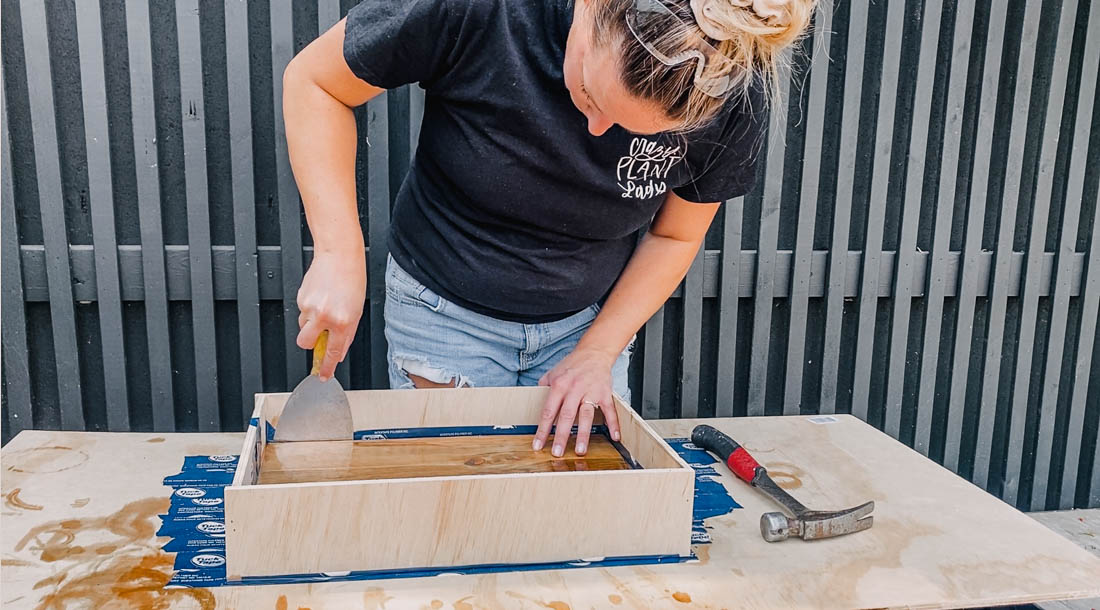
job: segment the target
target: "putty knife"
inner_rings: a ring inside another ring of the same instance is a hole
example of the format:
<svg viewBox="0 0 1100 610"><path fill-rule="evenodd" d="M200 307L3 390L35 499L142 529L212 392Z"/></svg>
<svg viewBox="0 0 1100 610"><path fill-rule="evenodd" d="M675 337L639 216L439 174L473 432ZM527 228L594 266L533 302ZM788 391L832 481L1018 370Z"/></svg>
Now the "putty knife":
<svg viewBox="0 0 1100 610"><path fill-rule="evenodd" d="M313 363L311 373L298 384L289 398L278 420L274 437L274 441L298 441L351 440L353 436L353 426L349 403L344 390L335 377L323 382L319 379L319 370L325 354L328 336L327 329L320 334L313 349Z"/></svg>

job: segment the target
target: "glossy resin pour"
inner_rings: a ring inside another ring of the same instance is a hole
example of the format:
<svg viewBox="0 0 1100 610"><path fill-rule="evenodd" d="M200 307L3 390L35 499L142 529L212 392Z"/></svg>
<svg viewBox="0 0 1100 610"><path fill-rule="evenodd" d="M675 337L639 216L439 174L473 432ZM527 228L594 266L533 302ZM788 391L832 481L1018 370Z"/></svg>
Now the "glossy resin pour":
<svg viewBox="0 0 1100 610"><path fill-rule="evenodd" d="M269 443L263 448L257 484L300 483L432 477L442 476L616 470L631 469L630 465L606 436L593 434L590 439L586 456L577 456L574 451L575 437L571 436L563 457L557 458L550 453L551 440L542 451L532 451L533 434L425 438Z"/></svg>

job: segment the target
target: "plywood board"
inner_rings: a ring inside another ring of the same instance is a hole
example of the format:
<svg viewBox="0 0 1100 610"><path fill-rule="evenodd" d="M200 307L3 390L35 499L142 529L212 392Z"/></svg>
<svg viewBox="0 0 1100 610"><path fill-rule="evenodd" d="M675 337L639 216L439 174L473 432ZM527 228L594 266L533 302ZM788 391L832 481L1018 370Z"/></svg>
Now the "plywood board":
<svg viewBox="0 0 1100 610"><path fill-rule="evenodd" d="M512 425L518 422L536 423L549 390L545 387L504 387L500 388L463 388L457 393L454 388L390 390L364 390L347 392L355 430L416 428L458 426L469 425L469 421L477 421L484 425ZM265 419L277 423L278 416L289 397L289 393L257 394ZM602 413L596 412L595 424L603 423Z"/></svg>
<svg viewBox="0 0 1100 610"><path fill-rule="evenodd" d="M161 589L170 576L172 556L160 550L157 514L168 508L167 492L160 479L179 470L184 455L236 453L244 434L134 434L24 431L2 449L3 528L0 532L4 607L106 607L126 590L129 605L192 608L494 608L647 608L674 607L828 608L985 606L1100 596L1100 560L1023 514L864 423L847 416L836 416L836 423L814 424L806 417L771 417L704 420L745 443L791 492L816 508L847 506L872 498L877 502L875 527L858 535L809 543L795 540L770 545L759 538L758 516L774 507L745 484L722 471L719 480L745 508L707 521L714 543L697 547L698 563L503 573L295 585L201 589ZM653 428L662 436L687 436L697 420L652 421Z"/></svg>
<svg viewBox="0 0 1100 610"><path fill-rule="evenodd" d="M226 544L228 573L231 577L489 564L522 564L611 556L686 554L690 551L693 475L672 471L622 470L617 471L447 477L392 480L252 486L226 489ZM624 507L646 507L632 514L624 514Z"/></svg>
<svg viewBox="0 0 1100 610"><path fill-rule="evenodd" d="M232 485L251 485L256 483L261 459L264 452L264 437L255 426L249 428L245 435L245 440L239 452L240 456Z"/></svg>
<svg viewBox="0 0 1100 610"><path fill-rule="evenodd" d="M577 456L574 451L575 438L571 438L563 456L556 459L547 448L537 452L532 449L533 435L496 435L488 436L275 443L268 443L264 451L257 484L270 484L391 479L465 475L612 470L630 469L629 464L606 436L592 435L586 456Z"/></svg>

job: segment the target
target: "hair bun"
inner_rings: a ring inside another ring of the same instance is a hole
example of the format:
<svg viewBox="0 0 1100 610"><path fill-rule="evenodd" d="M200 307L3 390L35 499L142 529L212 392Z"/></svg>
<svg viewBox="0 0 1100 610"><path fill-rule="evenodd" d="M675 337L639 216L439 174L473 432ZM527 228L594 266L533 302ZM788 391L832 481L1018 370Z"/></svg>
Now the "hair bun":
<svg viewBox="0 0 1100 610"><path fill-rule="evenodd" d="M732 39L736 34L731 29L732 24L736 22L729 13L736 10L748 10L766 25L776 27L785 27L790 25L790 16L788 8L789 0L690 0L690 5L700 29L709 37L719 41Z"/></svg>

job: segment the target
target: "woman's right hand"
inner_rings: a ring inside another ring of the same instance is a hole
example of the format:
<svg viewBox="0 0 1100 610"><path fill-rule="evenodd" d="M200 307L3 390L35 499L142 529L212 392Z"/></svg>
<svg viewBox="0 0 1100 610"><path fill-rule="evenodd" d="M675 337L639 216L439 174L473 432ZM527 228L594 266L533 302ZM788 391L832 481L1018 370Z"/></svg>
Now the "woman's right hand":
<svg viewBox="0 0 1100 610"><path fill-rule="evenodd" d="M304 277L297 295L297 304L300 310L299 323L300 331L297 337L297 345L303 349L312 349L322 331L329 330L329 335L326 352L319 372L320 380L325 381L332 377L338 363L343 361L353 339L363 312L366 292L366 270L364 250L361 245L347 254L318 251Z"/></svg>

